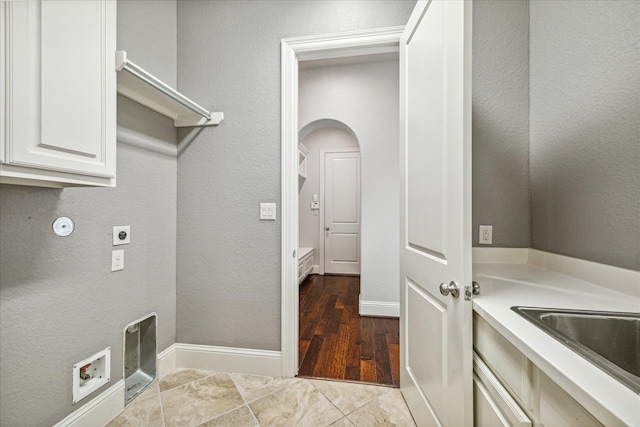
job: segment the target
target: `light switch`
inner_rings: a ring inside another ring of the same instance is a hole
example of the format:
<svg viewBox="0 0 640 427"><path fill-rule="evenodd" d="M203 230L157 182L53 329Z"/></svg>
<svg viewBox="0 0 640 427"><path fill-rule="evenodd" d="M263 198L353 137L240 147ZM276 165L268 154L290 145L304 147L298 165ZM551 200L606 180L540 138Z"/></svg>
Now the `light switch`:
<svg viewBox="0 0 640 427"><path fill-rule="evenodd" d="M260 219L263 220L276 220L276 203L260 203Z"/></svg>

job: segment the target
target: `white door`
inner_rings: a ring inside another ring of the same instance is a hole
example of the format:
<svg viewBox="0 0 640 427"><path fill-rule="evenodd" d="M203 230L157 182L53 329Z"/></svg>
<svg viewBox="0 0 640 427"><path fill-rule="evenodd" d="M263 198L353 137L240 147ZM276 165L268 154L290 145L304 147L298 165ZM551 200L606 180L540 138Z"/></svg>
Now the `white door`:
<svg viewBox="0 0 640 427"><path fill-rule="evenodd" d="M432 0L418 3L400 40L400 102L402 187L401 196L401 240L400 257L401 279L400 327L401 339L401 389L418 426L470 427L473 423L472 368L472 303L464 298L464 286L471 285L471 61L471 1ZM445 294L450 283L458 287L459 295Z"/></svg>
<svg viewBox="0 0 640 427"><path fill-rule="evenodd" d="M323 176L320 183L325 183L321 191L324 195L324 220L321 224L322 241L324 242L324 272L331 274L360 274L360 152L324 152L324 158Z"/></svg>

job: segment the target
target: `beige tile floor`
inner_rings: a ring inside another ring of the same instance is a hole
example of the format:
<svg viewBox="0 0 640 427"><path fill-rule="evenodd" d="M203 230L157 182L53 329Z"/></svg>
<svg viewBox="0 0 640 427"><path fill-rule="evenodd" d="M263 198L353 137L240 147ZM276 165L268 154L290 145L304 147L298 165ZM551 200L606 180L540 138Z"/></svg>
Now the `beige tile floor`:
<svg viewBox="0 0 640 427"><path fill-rule="evenodd" d="M120 413L107 427L132 426L186 427L195 426L333 426L337 427L356 426L416 426L398 389L386 387L353 383L296 378L286 379L188 369L181 369L170 373L139 396Z"/></svg>

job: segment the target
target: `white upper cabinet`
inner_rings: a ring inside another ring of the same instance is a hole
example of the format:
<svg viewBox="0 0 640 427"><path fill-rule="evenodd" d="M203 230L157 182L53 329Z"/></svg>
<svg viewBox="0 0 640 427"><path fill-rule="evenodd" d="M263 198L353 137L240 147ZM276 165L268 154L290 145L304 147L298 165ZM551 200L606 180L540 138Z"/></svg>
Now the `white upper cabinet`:
<svg viewBox="0 0 640 427"><path fill-rule="evenodd" d="M61 187L78 185L89 186L115 186L116 170L116 78L115 61L116 39L116 2L107 0L85 1L40 1L4 2L0 7L0 19L3 29L0 33L2 47L0 58L3 74L0 98L3 108L0 137L0 182L27 185Z"/></svg>

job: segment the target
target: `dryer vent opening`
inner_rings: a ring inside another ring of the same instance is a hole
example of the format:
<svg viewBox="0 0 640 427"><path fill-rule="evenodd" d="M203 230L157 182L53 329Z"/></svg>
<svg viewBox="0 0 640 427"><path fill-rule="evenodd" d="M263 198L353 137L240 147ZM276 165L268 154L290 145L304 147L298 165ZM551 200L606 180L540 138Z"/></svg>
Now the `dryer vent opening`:
<svg viewBox="0 0 640 427"><path fill-rule="evenodd" d="M157 373L157 315L154 313L140 320L136 321L128 325L124 330L124 365L125 387L125 405L129 403L145 390L155 380Z"/></svg>

